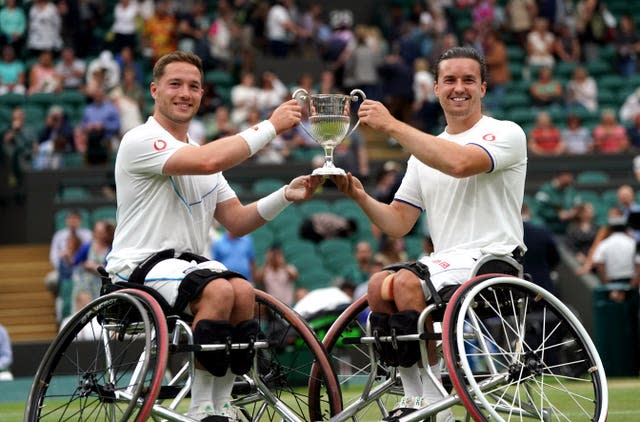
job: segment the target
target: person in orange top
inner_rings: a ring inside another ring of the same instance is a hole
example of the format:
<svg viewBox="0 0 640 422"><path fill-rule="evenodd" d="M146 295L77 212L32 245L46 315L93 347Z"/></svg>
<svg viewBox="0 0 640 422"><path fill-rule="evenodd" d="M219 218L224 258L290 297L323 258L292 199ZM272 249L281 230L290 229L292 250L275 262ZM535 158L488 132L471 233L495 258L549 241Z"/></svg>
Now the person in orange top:
<svg viewBox="0 0 640 422"><path fill-rule="evenodd" d="M143 40L144 47L150 50L150 54L151 58L154 63L160 57L177 49L177 22L175 18L171 13L169 8L170 2L166 0L157 1L155 13L145 21L144 27Z"/></svg>
<svg viewBox="0 0 640 422"><path fill-rule="evenodd" d="M560 130L554 125L548 112L541 112L537 115L536 124L529 134L528 148L530 152L539 155L558 155L566 152L566 146L562 140Z"/></svg>
<svg viewBox="0 0 640 422"><path fill-rule="evenodd" d="M617 121L616 114L613 109L604 109L601 114L601 122L593 130L594 150L598 152L609 153L620 153L626 151L629 147L629 141L625 127Z"/></svg>

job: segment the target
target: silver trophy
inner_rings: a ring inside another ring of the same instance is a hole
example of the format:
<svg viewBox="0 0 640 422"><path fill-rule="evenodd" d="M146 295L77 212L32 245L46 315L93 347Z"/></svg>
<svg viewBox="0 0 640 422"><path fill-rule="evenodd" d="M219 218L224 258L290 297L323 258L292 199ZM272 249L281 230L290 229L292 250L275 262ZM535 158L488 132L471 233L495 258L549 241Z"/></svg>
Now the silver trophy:
<svg viewBox="0 0 640 422"><path fill-rule="evenodd" d="M303 114L307 114L309 130L302 122L301 126L308 135L323 147L325 155L324 165L314 170L312 175L346 175L345 171L335 166L333 160L334 149L357 128L360 122L358 118L353 128L349 130L351 119L351 103L357 101L366 99L364 92L358 89L353 89L349 95L335 94L309 94L305 89L297 89L293 94L293 98L304 104Z"/></svg>

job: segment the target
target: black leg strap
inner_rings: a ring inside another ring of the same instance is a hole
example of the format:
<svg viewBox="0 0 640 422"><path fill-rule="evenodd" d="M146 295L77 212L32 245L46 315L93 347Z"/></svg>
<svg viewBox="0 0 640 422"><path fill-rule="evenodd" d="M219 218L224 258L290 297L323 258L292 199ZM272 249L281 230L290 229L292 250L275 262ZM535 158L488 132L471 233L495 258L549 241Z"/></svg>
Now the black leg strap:
<svg viewBox="0 0 640 422"><path fill-rule="evenodd" d="M174 249L168 249L153 254L148 257L137 266L131 273L129 277L128 281L132 283L143 284L147 275L155 265L164 260L172 258L176 255Z"/></svg>

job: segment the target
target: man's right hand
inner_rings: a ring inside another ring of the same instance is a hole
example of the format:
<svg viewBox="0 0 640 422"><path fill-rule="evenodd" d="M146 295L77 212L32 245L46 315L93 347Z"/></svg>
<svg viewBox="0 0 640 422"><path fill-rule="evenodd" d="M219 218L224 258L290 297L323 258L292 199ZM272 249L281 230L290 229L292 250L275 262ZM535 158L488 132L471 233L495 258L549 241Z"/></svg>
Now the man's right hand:
<svg viewBox="0 0 640 422"><path fill-rule="evenodd" d="M277 134L279 134L288 130L299 124L301 119L301 108L297 100L292 99L282 104L274 110L269 120L273 125Z"/></svg>
<svg viewBox="0 0 640 422"><path fill-rule="evenodd" d="M340 192L357 201L362 195L366 194L364 187L358 178L354 176L349 172L346 176L334 175L330 176L330 178L335 184Z"/></svg>

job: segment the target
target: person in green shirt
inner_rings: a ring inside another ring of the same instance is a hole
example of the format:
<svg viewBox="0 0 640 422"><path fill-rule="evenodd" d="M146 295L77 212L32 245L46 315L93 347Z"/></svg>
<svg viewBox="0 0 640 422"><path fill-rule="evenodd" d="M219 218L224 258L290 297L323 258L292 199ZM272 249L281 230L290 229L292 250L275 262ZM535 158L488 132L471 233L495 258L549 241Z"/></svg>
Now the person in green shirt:
<svg viewBox="0 0 640 422"><path fill-rule="evenodd" d="M572 173L567 171L563 171L558 174L549 182L542 185L534 197L538 203L538 213L548 228L556 234L564 234L569 223L575 216L577 212L577 205L581 202L580 197L573 185L574 177Z"/></svg>

